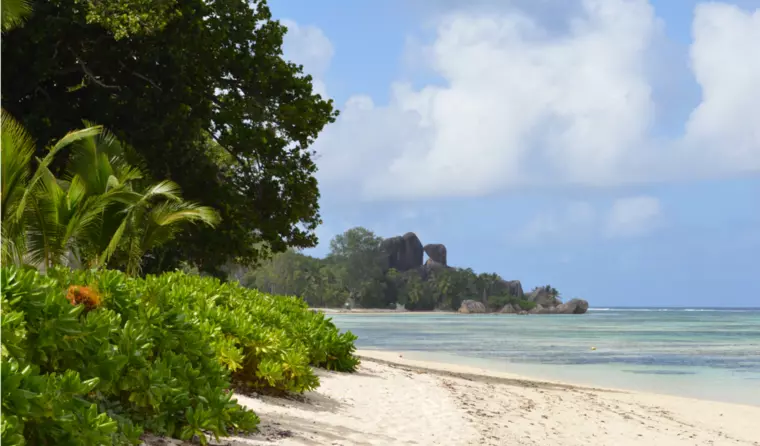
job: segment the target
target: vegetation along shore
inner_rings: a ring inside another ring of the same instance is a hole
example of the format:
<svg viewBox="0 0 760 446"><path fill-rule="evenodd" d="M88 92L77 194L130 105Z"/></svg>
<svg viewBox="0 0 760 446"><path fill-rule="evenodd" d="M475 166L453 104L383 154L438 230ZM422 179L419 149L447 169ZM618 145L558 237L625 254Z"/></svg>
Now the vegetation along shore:
<svg viewBox="0 0 760 446"><path fill-rule="evenodd" d="M455 268L448 264L448 252L444 244L423 244L414 233L383 239L364 227L356 227L338 235L331 241L329 253L323 260L290 250L277 255L270 261L252 271L237 271L238 279L247 286L269 292L299 296L314 308L339 308L355 311L451 311L463 313L546 314L582 314L588 310L588 302L582 299L570 299L563 303L559 291L549 285L538 287L525 293L520 280L506 280L496 273L477 273L469 268ZM428 259L422 263L426 254Z"/></svg>
<svg viewBox="0 0 760 446"><path fill-rule="evenodd" d="M411 361L394 352L356 352L356 336L335 326L329 312L431 312L583 315L590 304L545 285L526 291L519 280L452 266L445 244L423 244L414 232L385 239L360 226L335 236L324 259L304 255L301 250L315 247L321 219L313 142L339 114L302 66L285 60L282 49L287 28L273 17L265 0L177 1L3 0L2 5L2 157L1 188L2 266L0 270L2 445L137 445L142 444L315 445L734 445L757 446L760 408L544 382L451 366Z"/></svg>

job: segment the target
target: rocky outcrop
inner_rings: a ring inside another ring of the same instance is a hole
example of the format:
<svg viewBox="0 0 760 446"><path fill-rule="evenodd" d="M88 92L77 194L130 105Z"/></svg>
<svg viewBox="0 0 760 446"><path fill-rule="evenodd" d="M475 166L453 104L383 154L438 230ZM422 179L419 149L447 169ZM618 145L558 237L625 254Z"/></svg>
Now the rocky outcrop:
<svg viewBox="0 0 760 446"><path fill-rule="evenodd" d="M518 312L522 310L518 307L513 306L515 305L510 304L506 304L500 311L500 313L507 314L515 314L520 313Z"/></svg>
<svg viewBox="0 0 760 446"><path fill-rule="evenodd" d="M565 303L561 304L556 307L557 314L583 314L587 312L589 305L587 301L582 299L572 299Z"/></svg>
<svg viewBox="0 0 760 446"><path fill-rule="evenodd" d="M584 314L588 309L588 302L581 299L572 299L566 303L550 306L545 306L541 304L537 304L535 307L528 311L529 314Z"/></svg>
<svg viewBox="0 0 760 446"><path fill-rule="evenodd" d="M445 268L449 268L444 264L440 263L430 258L425 262L425 263L424 267L428 270L440 269Z"/></svg>
<svg viewBox="0 0 760 446"><path fill-rule="evenodd" d="M392 268L400 272L416 271L424 282L437 276L456 269L448 266L447 249L444 244L428 244L423 246L416 234L409 232L401 236L391 237L383 241L383 249L387 257L387 269ZM495 275L488 275L499 279L495 283L491 282L488 288L488 296L499 297L509 297L511 302L528 300L536 306L527 312L518 304L508 304L496 311L505 314L584 314L588 309L588 302L581 299L573 299L563 304L557 297L557 291L549 286L537 288L526 294L519 280L504 280ZM464 300L458 311L462 313L485 313L490 311L482 302L474 300ZM423 266L423 259L426 253L428 258ZM472 291L468 291L469 297L474 295Z"/></svg>
<svg viewBox="0 0 760 446"><path fill-rule="evenodd" d="M544 307L553 307L559 305L561 302L547 290L542 287L541 288L537 288L532 291L526 296L526 300L528 300Z"/></svg>
<svg viewBox="0 0 760 446"><path fill-rule="evenodd" d="M424 252L428 255L429 259L438 264L445 266L447 266L447 251L445 245L441 244L428 244L423 247Z"/></svg>
<svg viewBox="0 0 760 446"><path fill-rule="evenodd" d="M393 268L402 272L420 268L423 264L423 246L416 234L409 232L403 236L387 238L383 242L383 248L388 256L388 268Z"/></svg>
<svg viewBox="0 0 760 446"><path fill-rule="evenodd" d="M521 300L525 297L521 283L519 280L505 281L507 280L501 280L500 285L504 289L499 291L506 294Z"/></svg>
<svg viewBox="0 0 760 446"><path fill-rule="evenodd" d="M540 304L536 306L527 312L530 314L545 314L546 309L541 305Z"/></svg>
<svg viewBox="0 0 760 446"><path fill-rule="evenodd" d="M485 305L481 302L473 300L463 300L458 311L460 313L470 314L477 313L486 313L487 311Z"/></svg>

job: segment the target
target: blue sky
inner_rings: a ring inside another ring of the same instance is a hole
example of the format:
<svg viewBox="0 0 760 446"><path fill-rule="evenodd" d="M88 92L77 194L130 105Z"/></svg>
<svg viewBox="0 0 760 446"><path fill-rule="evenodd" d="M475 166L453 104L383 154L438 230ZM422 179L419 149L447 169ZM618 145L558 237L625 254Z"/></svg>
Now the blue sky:
<svg viewBox="0 0 760 446"><path fill-rule="evenodd" d="M318 156L324 225L317 231L322 243L309 254L323 255L332 236L354 226L365 226L386 237L414 231L424 243L445 243L450 264L521 280L525 288L550 283L568 297L583 296L594 306L760 306L760 124L760 6L756 0L710 3L664 0L394 0L351 2L340 0L269 0L274 15L290 26L284 52L314 76L318 90L334 100L342 115L324 131L314 146Z"/></svg>

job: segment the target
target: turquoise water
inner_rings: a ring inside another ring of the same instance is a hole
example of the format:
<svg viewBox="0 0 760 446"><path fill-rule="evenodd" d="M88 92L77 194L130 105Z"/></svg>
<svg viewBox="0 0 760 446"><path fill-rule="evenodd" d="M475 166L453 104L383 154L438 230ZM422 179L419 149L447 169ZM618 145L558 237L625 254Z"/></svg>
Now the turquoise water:
<svg viewBox="0 0 760 446"><path fill-rule="evenodd" d="M548 379L584 384L661 393L756 405L760 405L760 309L609 309L593 309L584 315L545 315L525 316L503 315L409 314L337 314L332 316L337 326L359 335L358 348L387 350L403 352L407 358L466 365Z"/></svg>

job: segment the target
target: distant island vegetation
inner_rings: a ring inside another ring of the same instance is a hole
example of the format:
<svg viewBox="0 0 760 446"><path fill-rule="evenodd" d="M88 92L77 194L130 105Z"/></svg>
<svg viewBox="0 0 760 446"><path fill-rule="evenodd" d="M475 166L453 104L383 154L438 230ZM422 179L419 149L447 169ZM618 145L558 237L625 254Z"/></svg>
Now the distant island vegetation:
<svg viewBox="0 0 760 446"><path fill-rule="evenodd" d="M496 273L477 273L469 268L456 268L448 265L446 247L441 244L423 245L414 233L383 239L364 227L356 227L334 237L330 243L330 251L325 258L317 258L292 250L274 255L272 259L256 268L237 274L242 285L268 293L299 296L312 307L325 308L405 309L411 311L458 311L462 313L479 313L494 312L524 314L578 314L586 312L589 303L579 298L563 303L558 290L548 284L525 293L519 280L506 280ZM424 253L429 258L423 263Z"/></svg>

